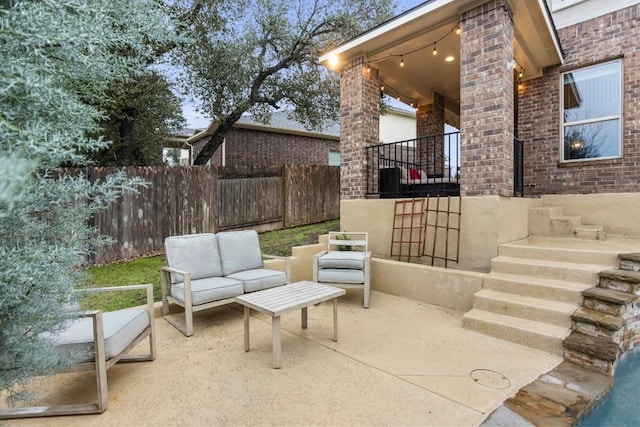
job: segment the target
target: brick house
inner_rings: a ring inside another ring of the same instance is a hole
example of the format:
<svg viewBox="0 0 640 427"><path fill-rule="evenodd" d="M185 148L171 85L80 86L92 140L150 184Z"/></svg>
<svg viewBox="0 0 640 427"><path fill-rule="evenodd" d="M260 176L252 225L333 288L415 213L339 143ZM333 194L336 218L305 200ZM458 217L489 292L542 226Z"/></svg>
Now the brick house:
<svg viewBox="0 0 640 427"><path fill-rule="evenodd" d="M319 132L309 132L300 123L288 118L288 112L274 112L268 125L255 122L250 116L243 116L227 135L223 144L214 154L212 158L212 164L219 166L238 166L243 165L266 166L278 166L286 164L339 165L339 125L335 124L326 128ZM191 151L191 159L195 158L200 150L209 140L212 133L216 127L216 123L212 123L209 128L188 138L183 146Z"/></svg>
<svg viewBox="0 0 640 427"><path fill-rule="evenodd" d="M320 61L341 73L342 199L375 197L377 193L376 159L367 154L367 148L378 144L378 98L381 92L417 106L417 136L443 134L443 123L459 122L460 194L464 196L499 195L514 196L514 181L521 179L525 197L551 194L638 193L640 178L640 106L640 7L637 1L573 0L430 0L337 47L321 57ZM521 142L523 150L523 171L514 160L514 144Z"/></svg>

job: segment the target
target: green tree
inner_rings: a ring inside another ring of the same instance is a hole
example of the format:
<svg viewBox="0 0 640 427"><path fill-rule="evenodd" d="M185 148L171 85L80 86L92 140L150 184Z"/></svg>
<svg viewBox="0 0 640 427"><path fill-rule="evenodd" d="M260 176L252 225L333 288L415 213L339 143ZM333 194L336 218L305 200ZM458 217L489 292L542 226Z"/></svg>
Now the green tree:
<svg viewBox="0 0 640 427"><path fill-rule="evenodd" d="M106 0L0 0L0 157L0 301L0 391L7 391L11 399L22 397L15 391L33 374L50 373L68 362L53 349L50 337L64 327L60 320L69 316L66 304L73 301L73 288L82 280L81 267L88 248L102 241L87 225L89 216L124 192L140 184L117 174L101 182L90 183L81 175L69 175L60 170L60 165L83 166L87 161L87 154L109 146L103 139L89 137L99 132L97 121L104 117L96 106L105 101L110 83L122 80L145 69L153 54L153 46L167 43L174 38L171 22L154 1ZM128 56L117 55L124 50L129 52Z"/></svg>
<svg viewBox="0 0 640 427"><path fill-rule="evenodd" d="M181 83L185 95L191 97L201 113L213 118L219 125L209 141L194 160L194 164L206 164L223 141L226 134L244 113L251 113L260 121L268 124L272 110L284 107L291 109L293 118L302 122L310 129L318 129L327 121L337 119L339 102L339 86L337 76L318 64L317 59L323 51L389 18L392 10L390 0L346 0L339 2L328 0L229 0L222 4L195 0L176 1L175 7L188 24L189 34L195 41L194 46L176 49L173 62L184 67Z"/></svg>
<svg viewBox="0 0 640 427"><path fill-rule="evenodd" d="M110 146L90 156L101 166L149 166L162 164L162 151L171 133L185 126L185 121L182 115L180 100L172 91L165 77L154 71L122 81L115 82L108 87L107 94L109 102L102 109L106 117L100 121L102 135L111 142Z"/></svg>

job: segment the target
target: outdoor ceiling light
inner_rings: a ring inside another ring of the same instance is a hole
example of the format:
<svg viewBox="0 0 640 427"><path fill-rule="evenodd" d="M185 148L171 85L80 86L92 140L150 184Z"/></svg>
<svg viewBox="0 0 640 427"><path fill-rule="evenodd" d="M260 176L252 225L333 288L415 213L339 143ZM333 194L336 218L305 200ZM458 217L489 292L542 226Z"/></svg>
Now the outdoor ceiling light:
<svg viewBox="0 0 640 427"><path fill-rule="evenodd" d="M447 62L451 62L455 60L455 57L451 55L450 55L445 58L446 63Z"/></svg>

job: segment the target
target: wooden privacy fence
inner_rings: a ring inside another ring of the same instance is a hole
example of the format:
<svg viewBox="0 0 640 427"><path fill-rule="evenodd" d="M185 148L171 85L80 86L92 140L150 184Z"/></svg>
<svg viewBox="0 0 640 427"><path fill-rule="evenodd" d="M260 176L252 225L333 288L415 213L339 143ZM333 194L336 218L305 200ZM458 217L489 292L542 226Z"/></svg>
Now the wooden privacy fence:
<svg viewBox="0 0 640 427"><path fill-rule="evenodd" d="M93 223L100 234L113 237L115 242L98 249L92 262L100 264L162 252L164 239L172 235L189 234L234 229L252 228L264 231L321 222L339 217L339 201L340 175L338 167L303 165L287 165L275 168L194 166L186 167L129 167L123 169L129 177L139 177L148 183L147 187L139 189L138 193L125 195L107 209L94 216ZM99 180L113 172L115 168L87 168L86 175L91 180Z"/></svg>

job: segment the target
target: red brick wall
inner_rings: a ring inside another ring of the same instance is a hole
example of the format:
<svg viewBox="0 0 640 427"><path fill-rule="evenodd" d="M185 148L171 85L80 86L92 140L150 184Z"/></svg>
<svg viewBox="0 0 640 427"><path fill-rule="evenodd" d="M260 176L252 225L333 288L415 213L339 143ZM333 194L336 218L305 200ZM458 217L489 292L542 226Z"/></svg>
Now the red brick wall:
<svg viewBox="0 0 640 427"><path fill-rule="evenodd" d="M259 166L276 166L292 164L328 165L329 151L340 151L340 144L338 140L327 139L298 135L270 132L241 128L234 129L227 134L225 141L225 150L226 166L254 165ZM222 147L214 153L212 164L220 167L222 160ZM194 157L209 139L209 137L194 144Z"/></svg>
<svg viewBox="0 0 640 427"><path fill-rule="evenodd" d="M575 25L557 31L566 55L564 65L547 69L542 77L524 82L519 92L519 134L525 145L525 195L636 192L640 191L640 4ZM561 164L560 73L618 58L623 59L623 158L610 160L594 160Z"/></svg>
<svg viewBox="0 0 640 427"><path fill-rule="evenodd" d="M513 192L513 127L514 119L513 70L507 65L513 58L513 25L509 11L504 9L502 0L492 0L478 7L465 12L461 16L462 23L461 44L461 190L462 196L489 195L498 195L511 196Z"/></svg>
<svg viewBox="0 0 640 427"><path fill-rule="evenodd" d="M340 81L341 87L341 101L340 105L341 123L341 199L351 199L364 198L367 192L367 163L365 146L379 144L379 102L380 82L376 68L369 68L364 65L363 59L359 58L346 66L342 72ZM368 166L377 171L377 158ZM371 174L373 180L377 179L377 175Z"/></svg>

